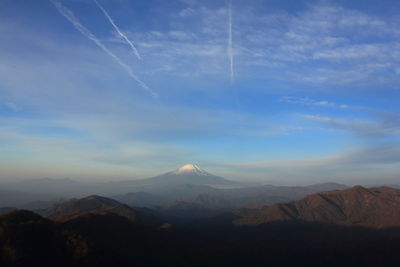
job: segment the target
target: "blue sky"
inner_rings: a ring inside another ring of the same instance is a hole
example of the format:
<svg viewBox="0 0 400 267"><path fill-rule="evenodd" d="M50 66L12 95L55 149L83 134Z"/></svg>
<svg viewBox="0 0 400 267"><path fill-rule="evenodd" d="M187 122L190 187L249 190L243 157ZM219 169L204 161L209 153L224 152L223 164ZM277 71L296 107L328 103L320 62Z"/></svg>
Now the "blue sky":
<svg viewBox="0 0 400 267"><path fill-rule="evenodd" d="M276 184L304 184L318 182L335 181L349 184L396 183L400 169L400 112L399 108L400 48L400 1L378 1L241 1L151 0L142 1L68 0L0 0L0 177L2 181L46 177L61 178L66 177L93 181L143 178L165 172L187 163L194 163L215 174L242 181L259 181Z"/></svg>

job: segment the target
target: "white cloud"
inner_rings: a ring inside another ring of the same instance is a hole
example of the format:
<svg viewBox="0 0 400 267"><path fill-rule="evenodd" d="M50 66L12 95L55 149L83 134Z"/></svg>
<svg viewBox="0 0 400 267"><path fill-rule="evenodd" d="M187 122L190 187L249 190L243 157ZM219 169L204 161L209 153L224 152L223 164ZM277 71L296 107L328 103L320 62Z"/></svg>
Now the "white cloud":
<svg viewBox="0 0 400 267"><path fill-rule="evenodd" d="M276 73L280 74L279 80L291 81L314 85L361 86L374 86L389 87L397 78L398 74L393 70L397 69L400 56L400 47L398 43L400 36L397 24L383 17L377 17L355 10L348 9L332 3L318 2L295 14L283 11L233 2L234 21L233 34L235 42L234 50L236 70L238 78L277 79ZM156 70L175 78L191 75L202 76L212 76L225 80L229 63L226 59L226 47L228 6L224 2L212 8L203 2L199 2L194 5L186 6L172 12L166 21L159 22L169 25L166 31L156 27L146 32L134 31L127 33L127 37L137 40L142 52L146 57L146 73L152 73ZM172 68L160 68L160 66L175 66ZM122 41L114 38L115 43Z"/></svg>
<svg viewBox="0 0 400 267"><path fill-rule="evenodd" d="M5 105L3 106L5 106L15 112L21 111L20 110L20 109L17 105L16 103L12 102L7 102L3 104Z"/></svg>
<svg viewBox="0 0 400 267"><path fill-rule="evenodd" d="M180 17L187 17L193 15L195 12L193 8L185 8L183 9L178 13Z"/></svg>

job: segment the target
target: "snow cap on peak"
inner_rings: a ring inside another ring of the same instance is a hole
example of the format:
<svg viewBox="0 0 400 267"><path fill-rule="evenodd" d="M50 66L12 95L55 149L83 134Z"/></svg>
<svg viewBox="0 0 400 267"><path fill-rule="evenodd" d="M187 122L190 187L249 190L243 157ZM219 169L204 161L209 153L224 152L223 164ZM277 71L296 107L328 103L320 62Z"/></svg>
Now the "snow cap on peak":
<svg viewBox="0 0 400 267"><path fill-rule="evenodd" d="M175 170L173 173L178 174L191 174L204 175L208 175L208 173L198 167L197 165L193 164L186 164Z"/></svg>
<svg viewBox="0 0 400 267"><path fill-rule="evenodd" d="M187 164L182 166L177 170L186 171L195 170L199 170L201 169L197 166L193 164Z"/></svg>

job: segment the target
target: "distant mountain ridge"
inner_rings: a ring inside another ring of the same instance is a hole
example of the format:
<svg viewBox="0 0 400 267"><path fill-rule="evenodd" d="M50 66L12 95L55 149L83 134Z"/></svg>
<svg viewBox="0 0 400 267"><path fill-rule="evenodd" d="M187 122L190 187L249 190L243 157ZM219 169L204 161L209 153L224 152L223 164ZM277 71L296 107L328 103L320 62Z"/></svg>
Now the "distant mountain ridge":
<svg viewBox="0 0 400 267"><path fill-rule="evenodd" d="M115 196L114 198L123 203L133 206L144 206L148 207L169 205L169 204L177 201L195 204L208 208L236 209L243 207L257 207L281 202L285 202L301 198L309 194L325 191L344 189L348 186L332 183L325 183L307 186L276 186L268 185L262 186L242 187L227 189L219 189L203 185L181 185L173 187L166 187L159 191L154 193L134 192Z"/></svg>

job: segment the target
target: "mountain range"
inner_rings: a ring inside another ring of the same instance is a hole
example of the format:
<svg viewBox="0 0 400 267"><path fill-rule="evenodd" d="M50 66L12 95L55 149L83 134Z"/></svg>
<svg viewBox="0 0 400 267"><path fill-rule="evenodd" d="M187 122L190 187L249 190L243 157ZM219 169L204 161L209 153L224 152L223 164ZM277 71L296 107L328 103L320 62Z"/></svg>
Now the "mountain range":
<svg viewBox="0 0 400 267"><path fill-rule="evenodd" d="M314 193L297 200L255 208L248 208L214 214L213 216L188 223L183 219L181 224L171 221L169 217L156 210L131 207L112 199L96 195L65 201L37 213L23 210L5 209L0 217L0 266L211 266L396 266L400 259L398 252L400 245L400 189L384 187L370 188L356 186L351 188ZM176 206L183 207L181 215L191 217L196 213L196 205L180 202ZM185 212L189 206L192 213Z"/></svg>
<svg viewBox="0 0 400 267"><path fill-rule="evenodd" d="M171 203L184 202L198 205L204 208L233 209L266 205L298 199L308 194L322 191L347 188L342 184L329 183L307 186L274 186L270 185L258 186L249 185L226 179L209 173L193 164L186 164L177 169L158 176L145 179L97 183L87 183L79 182L69 179L52 179L48 178L22 181L4 185L2 187L3 192L0 196L0 206L13 206L33 210L46 208L65 199L74 198L80 198L95 194L110 197L130 206L152 208L166 206L171 207Z"/></svg>
<svg viewBox="0 0 400 267"><path fill-rule="evenodd" d="M95 191L85 196L65 199L57 193L64 186L69 190L79 187L80 183L66 179L58 181L51 179L30 182L31 187L37 183L45 188L58 188L53 192L55 199L41 199L15 207L9 206L0 206L0 266L203 266L397 266L400 261L400 189L385 187L368 188L360 186L348 187L344 185L329 183L306 186L275 186L271 185L253 186L238 183L211 174L190 163L163 175L141 180L105 183L101 187L105 192L123 192L115 195L104 195L94 194L100 187L92 185L81 188L80 194L91 190ZM32 195L40 198L41 191L33 191ZM14 196L9 190L8 196Z"/></svg>

